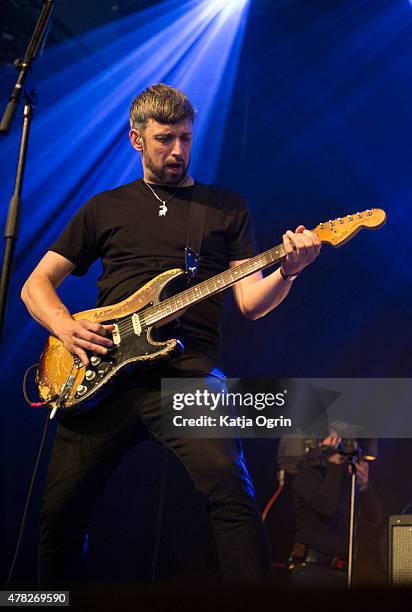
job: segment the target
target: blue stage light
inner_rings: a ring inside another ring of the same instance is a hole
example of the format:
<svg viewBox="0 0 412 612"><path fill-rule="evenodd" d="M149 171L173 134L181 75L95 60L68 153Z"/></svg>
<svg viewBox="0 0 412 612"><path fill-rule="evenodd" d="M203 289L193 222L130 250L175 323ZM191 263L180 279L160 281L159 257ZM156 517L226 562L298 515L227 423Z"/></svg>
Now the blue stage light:
<svg viewBox="0 0 412 612"><path fill-rule="evenodd" d="M244 7L248 0L209 0L208 4L213 6L221 10L225 10L232 11L237 9L241 9Z"/></svg>
<svg viewBox="0 0 412 612"><path fill-rule="evenodd" d="M214 182L229 104L247 17L246 2L215 2L208 0L170 0L104 26L79 38L48 49L35 69L40 99L32 129L24 190L24 206L18 252L13 281L19 288L38 259L43 255L67 222L84 202L95 193L134 179L139 175L139 159L128 143L128 112L131 101L139 91L156 82L165 82L186 92L198 110L191 170L198 180ZM16 121L15 130L2 145L0 153L0 201L6 201L10 198L19 135ZM73 293L68 281L61 292L72 310L80 310L86 303L92 304L95 298L92 283L82 292ZM18 353L28 334L16 320L9 328L14 337L13 348ZM10 300L9 312L20 306L18 297L19 291ZM78 61L79 52L85 48L90 52ZM4 206L0 212L0 223L4 225Z"/></svg>

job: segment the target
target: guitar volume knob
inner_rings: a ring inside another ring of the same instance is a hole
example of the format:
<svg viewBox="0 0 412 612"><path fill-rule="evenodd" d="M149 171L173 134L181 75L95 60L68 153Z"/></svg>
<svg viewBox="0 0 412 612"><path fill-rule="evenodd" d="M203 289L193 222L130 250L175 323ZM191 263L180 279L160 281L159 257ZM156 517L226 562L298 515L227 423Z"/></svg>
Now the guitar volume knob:
<svg viewBox="0 0 412 612"><path fill-rule="evenodd" d="M91 364L94 366L96 366L100 364L101 360L101 358L95 355L93 355L90 360Z"/></svg>
<svg viewBox="0 0 412 612"><path fill-rule="evenodd" d="M84 395L87 391L87 387L84 385L79 385L77 388L76 393L79 397L80 396Z"/></svg>
<svg viewBox="0 0 412 612"><path fill-rule="evenodd" d="M91 381L89 380L93 380L96 375L96 372L92 370L87 370L85 376L86 380Z"/></svg>

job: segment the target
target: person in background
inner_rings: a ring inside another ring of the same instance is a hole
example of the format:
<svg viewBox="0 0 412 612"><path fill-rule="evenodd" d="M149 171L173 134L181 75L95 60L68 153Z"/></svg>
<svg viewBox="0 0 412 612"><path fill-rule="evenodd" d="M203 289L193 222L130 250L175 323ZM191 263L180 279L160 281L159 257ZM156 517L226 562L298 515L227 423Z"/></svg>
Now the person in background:
<svg viewBox="0 0 412 612"><path fill-rule="evenodd" d="M316 462L305 459L299 466L299 470L294 480L295 542L290 561L294 585L300 588L317 589L345 588L347 584L349 517L351 485L351 466L347 456L338 451L342 440L334 429L321 443L321 452ZM381 520L381 510L379 501L369 482L369 464L360 453L354 464L356 472L357 494L357 509L364 519L377 526Z"/></svg>

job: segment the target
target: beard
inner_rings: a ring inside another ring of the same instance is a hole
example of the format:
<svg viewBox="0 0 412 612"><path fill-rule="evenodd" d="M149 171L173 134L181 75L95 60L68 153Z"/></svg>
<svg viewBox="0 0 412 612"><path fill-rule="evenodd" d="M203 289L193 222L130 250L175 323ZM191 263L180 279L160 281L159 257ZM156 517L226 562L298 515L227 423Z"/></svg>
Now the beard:
<svg viewBox="0 0 412 612"><path fill-rule="evenodd" d="M144 153L144 162L146 167L156 179L161 184L177 185L183 182L187 176L189 163L185 164L183 161L179 162L180 166L172 169L169 164L157 165L146 151Z"/></svg>

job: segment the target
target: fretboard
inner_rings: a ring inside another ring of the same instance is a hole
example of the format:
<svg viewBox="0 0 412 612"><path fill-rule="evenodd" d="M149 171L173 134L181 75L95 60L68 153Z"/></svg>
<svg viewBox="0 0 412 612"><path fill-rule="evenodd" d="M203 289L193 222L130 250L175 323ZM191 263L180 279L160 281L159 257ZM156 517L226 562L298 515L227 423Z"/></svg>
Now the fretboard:
<svg viewBox="0 0 412 612"><path fill-rule="evenodd" d="M281 244L260 254L237 266L233 267L198 284L149 308L144 311L144 317L146 325L152 325L196 303L222 291L229 287L238 281L250 275L276 263L285 256L284 246Z"/></svg>

